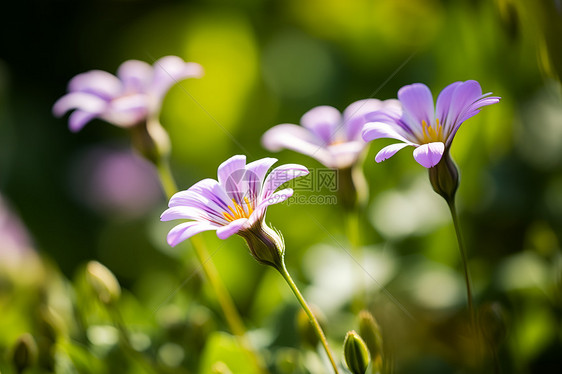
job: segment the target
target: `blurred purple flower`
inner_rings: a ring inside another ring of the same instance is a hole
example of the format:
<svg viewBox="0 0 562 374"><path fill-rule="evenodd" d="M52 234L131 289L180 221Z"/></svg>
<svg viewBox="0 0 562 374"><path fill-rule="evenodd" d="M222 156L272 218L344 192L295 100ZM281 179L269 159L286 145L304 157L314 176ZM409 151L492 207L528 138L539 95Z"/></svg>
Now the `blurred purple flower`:
<svg viewBox="0 0 562 374"><path fill-rule="evenodd" d="M14 214L10 209L8 205L0 195L0 264L13 256L18 256L26 252L32 251L32 242L27 230L17 215Z"/></svg>
<svg viewBox="0 0 562 374"><path fill-rule="evenodd" d="M53 106L53 112L58 118L70 110L74 110L69 119L69 126L72 131L78 131L94 118L99 118L120 127L131 127L145 120L150 116L157 116L159 112L164 97L173 84L187 78L198 78L202 76L203 70L199 64L191 62L185 62L177 56L167 56L157 60L152 67L146 62L135 60L129 60L123 63L119 68L116 76L101 70L94 70L80 74L71 79L68 85L69 93L60 98Z"/></svg>
<svg viewBox="0 0 562 374"><path fill-rule="evenodd" d="M418 83L402 87L398 92L398 97L403 109L389 108L366 114L365 118L368 120L363 129L363 140L368 141L381 138L392 138L404 142L390 145L384 148L376 155L375 160L379 162L384 161L406 146L415 146L414 157L418 163L427 168L433 167L439 163L445 151L449 149L456 133L462 123L479 112L481 107L499 102L500 97L491 97L491 93L483 94L479 82L472 80L463 82L456 82L449 85L442 90L437 99L436 108L434 104L432 94L426 85Z"/></svg>
<svg viewBox="0 0 562 374"><path fill-rule="evenodd" d="M110 215L117 215L130 218L143 216L161 200L161 189L153 167L144 159L129 150L110 147L96 147L77 157L73 170L73 188L78 199L82 201L96 211Z"/></svg>
<svg viewBox="0 0 562 374"><path fill-rule="evenodd" d="M399 108L398 100L390 100L382 101L375 99L367 99L355 102L348 106L342 114L336 108L329 106L321 106L313 108L303 115L300 121L302 126L291 124L280 124L267 131L262 138L262 142L265 148L271 151L278 151L284 148L293 150L314 158L327 167L344 169L351 166L355 163L366 144L361 138L361 129L366 122L364 114L379 110L390 110Z"/></svg>
<svg viewBox="0 0 562 374"><path fill-rule="evenodd" d="M246 157L242 155L236 155L222 163L218 169L218 181L213 179L205 179L195 184L187 190L176 193L170 200L169 207L161 216L161 221L168 221L178 219L187 219L192 221L179 224L170 231L167 237L168 244L174 246L196 234L204 231L215 230L219 239L225 239L237 233L245 238L251 232L259 233L263 229L271 236L279 237L267 227L264 222L267 207L284 201L293 195L293 190L289 188L274 192L285 182L309 173L306 167L296 164L288 164L277 167L266 177L266 173L277 160L273 158L265 158L246 164Z"/></svg>

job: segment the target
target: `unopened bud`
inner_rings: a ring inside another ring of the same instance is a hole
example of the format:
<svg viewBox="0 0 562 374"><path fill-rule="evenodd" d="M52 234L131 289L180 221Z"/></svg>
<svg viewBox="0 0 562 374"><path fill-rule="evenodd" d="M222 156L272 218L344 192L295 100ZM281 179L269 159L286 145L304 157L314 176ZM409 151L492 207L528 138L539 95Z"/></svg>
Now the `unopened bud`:
<svg viewBox="0 0 562 374"><path fill-rule="evenodd" d="M37 345L33 337L30 334L26 333L19 337L14 346L12 361L16 369L16 373L22 373L26 369L32 366L35 362L37 358L38 352Z"/></svg>
<svg viewBox="0 0 562 374"><path fill-rule="evenodd" d="M429 178L434 191L443 197L448 202L453 202L459 183L459 172L454 162L451 157L448 149L446 149L439 163L433 167L429 168Z"/></svg>
<svg viewBox="0 0 562 374"><path fill-rule="evenodd" d="M498 302L493 302L482 306L479 311L478 317L479 319L479 325L483 337L493 349L497 349L505 339L507 333L506 318L502 307Z"/></svg>
<svg viewBox="0 0 562 374"><path fill-rule="evenodd" d="M359 313L359 331L361 335L366 343L370 353L371 354L373 373L381 372L383 365L383 342L381 330L378 324L371 313L365 310L364 310Z"/></svg>
<svg viewBox="0 0 562 374"><path fill-rule="evenodd" d="M248 246L253 257L261 264L272 266L277 269L282 268L285 245L282 236L276 231L267 226L264 222L259 221L255 224L246 230L239 231L239 235L244 238Z"/></svg>
<svg viewBox="0 0 562 374"><path fill-rule="evenodd" d="M106 304L112 303L119 299L121 292L120 286L116 278L108 268L96 261L91 261L87 264L86 271L86 278L88 282L97 294L100 301Z"/></svg>
<svg viewBox="0 0 562 374"><path fill-rule="evenodd" d="M346 335L344 342L344 355L345 361L350 371L354 374L365 374L370 361L370 355L366 344L360 336L354 331L349 331Z"/></svg>

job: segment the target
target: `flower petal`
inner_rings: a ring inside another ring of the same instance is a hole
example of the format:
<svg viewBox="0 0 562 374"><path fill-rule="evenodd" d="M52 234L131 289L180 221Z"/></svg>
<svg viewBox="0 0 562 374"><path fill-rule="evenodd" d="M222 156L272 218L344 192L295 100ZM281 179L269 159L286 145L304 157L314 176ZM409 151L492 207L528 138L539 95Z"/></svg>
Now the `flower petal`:
<svg viewBox="0 0 562 374"><path fill-rule="evenodd" d="M209 178L207 178L196 183L187 190L178 192L171 197L169 204L170 207L186 205L184 206L194 206L215 212L217 215L222 216L222 212L229 211L228 206L231 205L231 200L217 181Z"/></svg>
<svg viewBox="0 0 562 374"><path fill-rule="evenodd" d="M261 195L261 200L266 199L273 194L276 189L280 186L286 182L295 178L309 174L309 172L307 168L301 165L295 164L287 164L278 167L273 170L267 177L264 183Z"/></svg>
<svg viewBox="0 0 562 374"><path fill-rule="evenodd" d="M191 221L180 224L171 229L167 236L167 243L173 247L194 235L204 231L215 230L217 229L217 226L212 224L207 223L203 223L195 221Z"/></svg>
<svg viewBox="0 0 562 374"><path fill-rule="evenodd" d="M314 158L326 166L330 163L331 159L325 145L309 130L303 127L292 124L280 124L268 130L262 137L262 145L267 149L271 151L278 151L282 149L289 149Z"/></svg>
<svg viewBox="0 0 562 374"><path fill-rule="evenodd" d="M93 70L91 71L79 74L70 80L68 87L68 92L81 92L90 93L108 100L122 94L123 88L121 81L115 76L107 72L99 70Z"/></svg>
<svg viewBox="0 0 562 374"><path fill-rule="evenodd" d="M396 125L389 124L381 122L370 122L365 124L362 134L363 139L367 142L377 139L384 138L390 138L399 140L406 143L411 144L411 142L401 133L405 133L400 126Z"/></svg>
<svg viewBox="0 0 562 374"><path fill-rule="evenodd" d="M342 127L342 117L340 113L337 109L330 106L318 106L305 113L301 118L300 123L306 128L313 132L316 137L325 145L332 143L335 139L335 137L338 127Z"/></svg>
<svg viewBox="0 0 562 374"><path fill-rule="evenodd" d="M495 104L499 102L501 98L499 97L483 97L468 107L467 109L463 114L459 122L461 123L465 121L480 112L478 110L484 106Z"/></svg>
<svg viewBox="0 0 562 374"><path fill-rule="evenodd" d="M129 92L146 93L147 89L152 81L153 77L153 70L152 66L145 62L137 60L128 60L121 64L117 71L117 75L123 84L125 92Z"/></svg>
<svg viewBox="0 0 562 374"><path fill-rule="evenodd" d="M168 221L178 219L186 219L197 220L199 221L208 219L202 210L196 207L192 206L174 206L164 211L160 217L160 221Z"/></svg>
<svg viewBox="0 0 562 374"><path fill-rule="evenodd" d="M273 158L265 158L258 160L254 161L246 165L246 173L244 179L247 186L248 196L249 194L250 201L254 201L258 197L261 190L266 173L270 169L273 164L277 162L277 159Z"/></svg>
<svg viewBox="0 0 562 374"><path fill-rule="evenodd" d="M118 126L124 127L128 127L136 125L141 122L146 120L148 113L148 96L144 94L137 94L133 95L129 95L117 98L111 101L108 110L102 116L103 119Z"/></svg>
<svg viewBox="0 0 562 374"><path fill-rule="evenodd" d="M396 143L385 147L379 151L375 157L375 162L379 163L391 157L400 150L407 146L409 146L412 144L402 143Z"/></svg>
<svg viewBox="0 0 562 374"><path fill-rule="evenodd" d="M91 113L99 113L105 110L108 104L106 100L93 94L81 92L74 92L65 95L58 99L53 106L53 114L58 117L62 116L68 111L74 109L79 109Z"/></svg>
<svg viewBox="0 0 562 374"><path fill-rule="evenodd" d="M285 201L293 195L294 191L290 188L286 188L286 189L281 190L274 193L264 200L261 201L257 208L257 210L262 210L266 208L271 205L277 204Z"/></svg>
<svg viewBox="0 0 562 374"><path fill-rule="evenodd" d="M463 83L459 81L451 84L444 88L440 93L437 99L436 108L436 116L439 120L442 125L447 126L449 112L454 93L458 86ZM447 128L446 127L444 130L447 135Z"/></svg>
<svg viewBox="0 0 562 374"><path fill-rule="evenodd" d="M221 227L217 229L217 237L224 240L240 231L248 221L248 219L246 218L242 218L233 221L227 225Z"/></svg>
<svg viewBox="0 0 562 374"><path fill-rule="evenodd" d="M450 106L447 115L447 123L445 129L448 133L452 132L454 128L458 128L462 122L461 120L463 116L472 104L482 97L482 91L479 83L473 80L469 80L457 85L452 95Z"/></svg>
<svg viewBox="0 0 562 374"><path fill-rule="evenodd" d="M158 99L162 99L173 85L186 78L200 78L203 74L203 68L199 64L191 62L187 63L177 56L165 56L154 62L154 72L153 79L150 90Z"/></svg>
<svg viewBox="0 0 562 374"><path fill-rule="evenodd" d="M361 153L366 147L367 143L362 140L355 141L349 141L328 146L328 150L330 158L330 162L325 165L331 168L341 169L349 167L353 165L356 161Z"/></svg>
<svg viewBox="0 0 562 374"><path fill-rule="evenodd" d="M430 168L438 164L444 152L445 148L445 144L441 142L434 142L420 145L414 150L413 154L416 161L421 165L427 168Z"/></svg>
<svg viewBox="0 0 562 374"><path fill-rule="evenodd" d="M69 128L72 132L76 132L80 130L89 122L96 117L97 117L97 113L91 113L80 110L75 110L69 117Z"/></svg>
<svg viewBox="0 0 562 374"><path fill-rule="evenodd" d="M246 163L246 155L236 155L231 157L227 160L222 163L218 168L218 181L220 185L225 186L228 179L235 172L240 170L244 170ZM241 177L241 175L237 177Z"/></svg>
<svg viewBox="0 0 562 374"><path fill-rule="evenodd" d="M385 102L377 99L366 99L357 101L349 105L343 112L344 124L346 132L346 140L356 140L360 135L363 126L366 122L370 122L365 119L365 114L373 112L383 108L385 106Z"/></svg>
<svg viewBox="0 0 562 374"><path fill-rule="evenodd" d="M433 98L430 90L426 85L419 83L412 84L402 87L398 92L398 97L403 107L403 118L405 122L415 134L421 134L422 122L423 121L430 125L434 122L434 107Z"/></svg>

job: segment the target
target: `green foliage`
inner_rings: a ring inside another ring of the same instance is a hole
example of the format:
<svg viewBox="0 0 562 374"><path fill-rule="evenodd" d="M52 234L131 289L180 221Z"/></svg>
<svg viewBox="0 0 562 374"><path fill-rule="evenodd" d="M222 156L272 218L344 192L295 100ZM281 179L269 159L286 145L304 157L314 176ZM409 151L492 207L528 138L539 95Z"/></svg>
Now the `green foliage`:
<svg viewBox="0 0 562 374"><path fill-rule="evenodd" d="M203 64L205 77L176 83L165 99L160 120L172 139L171 168L181 190L204 178L214 178L218 164L234 154L246 154L250 162L264 156L278 157L281 163L300 163L315 171L323 167L314 159L287 150L272 155L260 145L261 134L278 123L297 123L304 112L318 105L332 105L341 110L354 101L372 96L381 99L394 98L400 86L418 81L427 84L435 94L452 81L474 79L503 100L465 122L450 149L461 175L456 199L472 275L484 351L476 352L470 343L465 290L455 234L445 202L433 192L427 174L405 150L381 164L374 164L375 152L392 141L376 140L359 165L368 183L368 198L355 226L339 204L283 204L269 208L266 221L284 233L286 265L310 303L323 314L323 325L340 364L344 356L341 341L359 317L358 329L373 357L371 368L383 361L381 373L412 373L493 372L498 365L502 373L558 373L560 367L562 292L562 119L560 14L559 1L315 0L215 2L48 2L42 5L11 1L4 13L14 18L0 23L0 30L7 38L0 63L0 369L2 374L25 373L260 373L259 366L272 373L324 374L329 366L318 352L306 319L295 325L297 305L280 275L255 263L241 237L220 241L213 232L200 234L249 332L242 339L231 334L216 296L188 243L172 248L164 241L171 224L158 221L167 203L164 197L149 203L142 215L127 211L97 209L91 197L103 199L97 180L96 157L108 147L131 151L128 132L96 119L77 134L69 134L64 120L51 118L52 103L64 93L66 83L75 74L95 68L113 72L123 60L134 58L150 62L170 53ZM319 188L311 191L290 183L297 195L337 197L337 191ZM95 261L111 273L87 275L88 261ZM16 241L1 230L17 223ZM363 309L376 312L377 322L358 312ZM130 177L124 169L114 179ZM138 205L152 200L141 195ZM248 351L258 352L259 363ZM157 185L154 173L147 178Z"/></svg>

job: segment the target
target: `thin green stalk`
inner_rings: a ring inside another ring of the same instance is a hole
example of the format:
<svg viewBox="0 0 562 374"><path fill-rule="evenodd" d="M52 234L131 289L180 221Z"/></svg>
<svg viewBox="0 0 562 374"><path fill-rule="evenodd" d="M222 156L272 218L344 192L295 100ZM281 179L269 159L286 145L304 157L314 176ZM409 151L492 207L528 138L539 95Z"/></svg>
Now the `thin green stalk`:
<svg viewBox="0 0 562 374"><path fill-rule="evenodd" d="M277 269L286 281L299 302L301 306L309 318L311 323L327 354L331 364L334 370L334 373L338 374L339 372L336 363L330 350L328 344L326 337L316 318L312 312L306 301L295 284L287 270L283 262Z"/></svg>
<svg viewBox="0 0 562 374"><path fill-rule="evenodd" d="M165 161L161 161L156 165L160 181L163 189L168 199L172 197L178 190L177 186L171 172L170 168L169 163Z"/></svg>
<svg viewBox="0 0 562 374"><path fill-rule="evenodd" d="M227 289L219 276L218 271L211 259L211 257L207 250L205 245L201 238L194 236L189 239L198 260L216 296L230 330L238 338L240 342L249 352L252 360L258 369L263 373L267 372L263 363L252 348L245 335L246 329L242 319ZM171 198L178 190L174 179L167 161L161 160L156 166L162 186L168 198Z"/></svg>
<svg viewBox="0 0 562 374"><path fill-rule="evenodd" d="M470 274L468 264L468 260L465 248L463 242L455 204L454 199L449 200L451 201L447 201L452 217L462 261L466 286L468 307L470 315L471 324L473 331L473 333L477 334L476 323L476 316L473 304L473 300Z"/></svg>

